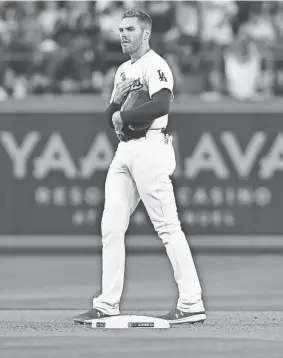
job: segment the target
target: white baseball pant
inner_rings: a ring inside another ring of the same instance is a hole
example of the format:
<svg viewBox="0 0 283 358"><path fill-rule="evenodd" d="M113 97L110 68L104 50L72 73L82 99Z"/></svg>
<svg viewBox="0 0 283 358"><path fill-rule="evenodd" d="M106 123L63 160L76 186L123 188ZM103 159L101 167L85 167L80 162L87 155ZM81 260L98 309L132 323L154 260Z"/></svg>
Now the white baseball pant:
<svg viewBox="0 0 283 358"><path fill-rule="evenodd" d="M176 165L174 149L171 140L167 144L164 139L164 134L159 131L152 130L148 132L145 138L124 142L120 142L108 172L105 187L105 205L101 224L102 232L102 294L93 299L93 307L111 315L119 314L119 305L122 293L124 281L125 257L125 233L129 224L130 217L141 198L157 233L165 246L167 254L173 267L174 277L178 286L179 296L177 308L184 311L199 311L204 309L201 294L201 287L189 246L180 225L170 176L175 169Z"/></svg>

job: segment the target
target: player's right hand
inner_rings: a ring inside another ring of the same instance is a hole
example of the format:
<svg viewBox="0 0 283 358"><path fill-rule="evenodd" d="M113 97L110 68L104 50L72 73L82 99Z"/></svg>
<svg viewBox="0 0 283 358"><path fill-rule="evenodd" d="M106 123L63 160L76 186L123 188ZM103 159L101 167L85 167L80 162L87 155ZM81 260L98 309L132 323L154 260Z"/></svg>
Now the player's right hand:
<svg viewBox="0 0 283 358"><path fill-rule="evenodd" d="M127 79L121 82L116 85L114 97L113 99L114 103L119 104L123 101L124 98L128 93L134 81L134 80L132 77L131 79Z"/></svg>

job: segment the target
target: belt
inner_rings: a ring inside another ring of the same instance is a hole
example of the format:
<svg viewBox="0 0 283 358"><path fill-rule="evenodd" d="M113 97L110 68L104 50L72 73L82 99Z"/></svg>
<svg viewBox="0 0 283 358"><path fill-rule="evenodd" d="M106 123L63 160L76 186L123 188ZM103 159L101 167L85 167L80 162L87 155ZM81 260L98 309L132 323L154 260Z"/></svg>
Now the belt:
<svg viewBox="0 0 283 358"><path fill-rule="evenodd" d="M163 133L165 132L166 128L152 128L147 131L145 135L138 138L131 137L123 134L120 138L120 141L125 142L129 142L127 141L142 139L140 138L152 137L156 134ZM151 135L149 132L149 131L155 131L150 133L152 133Z"/></svg>

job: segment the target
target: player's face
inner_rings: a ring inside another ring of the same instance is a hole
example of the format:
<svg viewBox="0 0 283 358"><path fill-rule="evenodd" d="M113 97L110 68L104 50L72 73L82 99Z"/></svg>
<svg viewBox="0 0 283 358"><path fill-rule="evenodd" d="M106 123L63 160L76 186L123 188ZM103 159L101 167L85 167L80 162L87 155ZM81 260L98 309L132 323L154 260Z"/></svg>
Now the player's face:
<svg viewBox="0 0 283 358"><path fill-rule="evenodd" d="M138 18L133 17L135 18L124 18L121 22L119 29L122 49L123 52L128 54L130 55L136 52L140 47L142 43L143 39L143 30L139 23Z"/></svg>

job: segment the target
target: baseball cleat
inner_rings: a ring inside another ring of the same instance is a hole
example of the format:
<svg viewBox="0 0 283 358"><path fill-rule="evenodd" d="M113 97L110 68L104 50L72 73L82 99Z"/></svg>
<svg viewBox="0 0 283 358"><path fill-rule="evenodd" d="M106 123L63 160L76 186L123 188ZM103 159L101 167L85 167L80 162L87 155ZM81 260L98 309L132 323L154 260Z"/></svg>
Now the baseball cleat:
<svg viewBox="0 0 283 358"><path fill-rule="evenodd" d="M73 318L74 323L83 324L91 324L93 320L100 319L108 317L112 317L112 315L109 315L95 308L91 308L90 310L84 313L78 315Z"/></svg>
<svg viewBox="0 0 283 358"><path fill-rule="evenodd" d="M167 320L171 324L192 323L202 323L206 320L206 315L205 311L190 312L186 312L182 311L177 308L173 309L175 310L171 310L168 314L161 316L157 317Z"/></svg>

